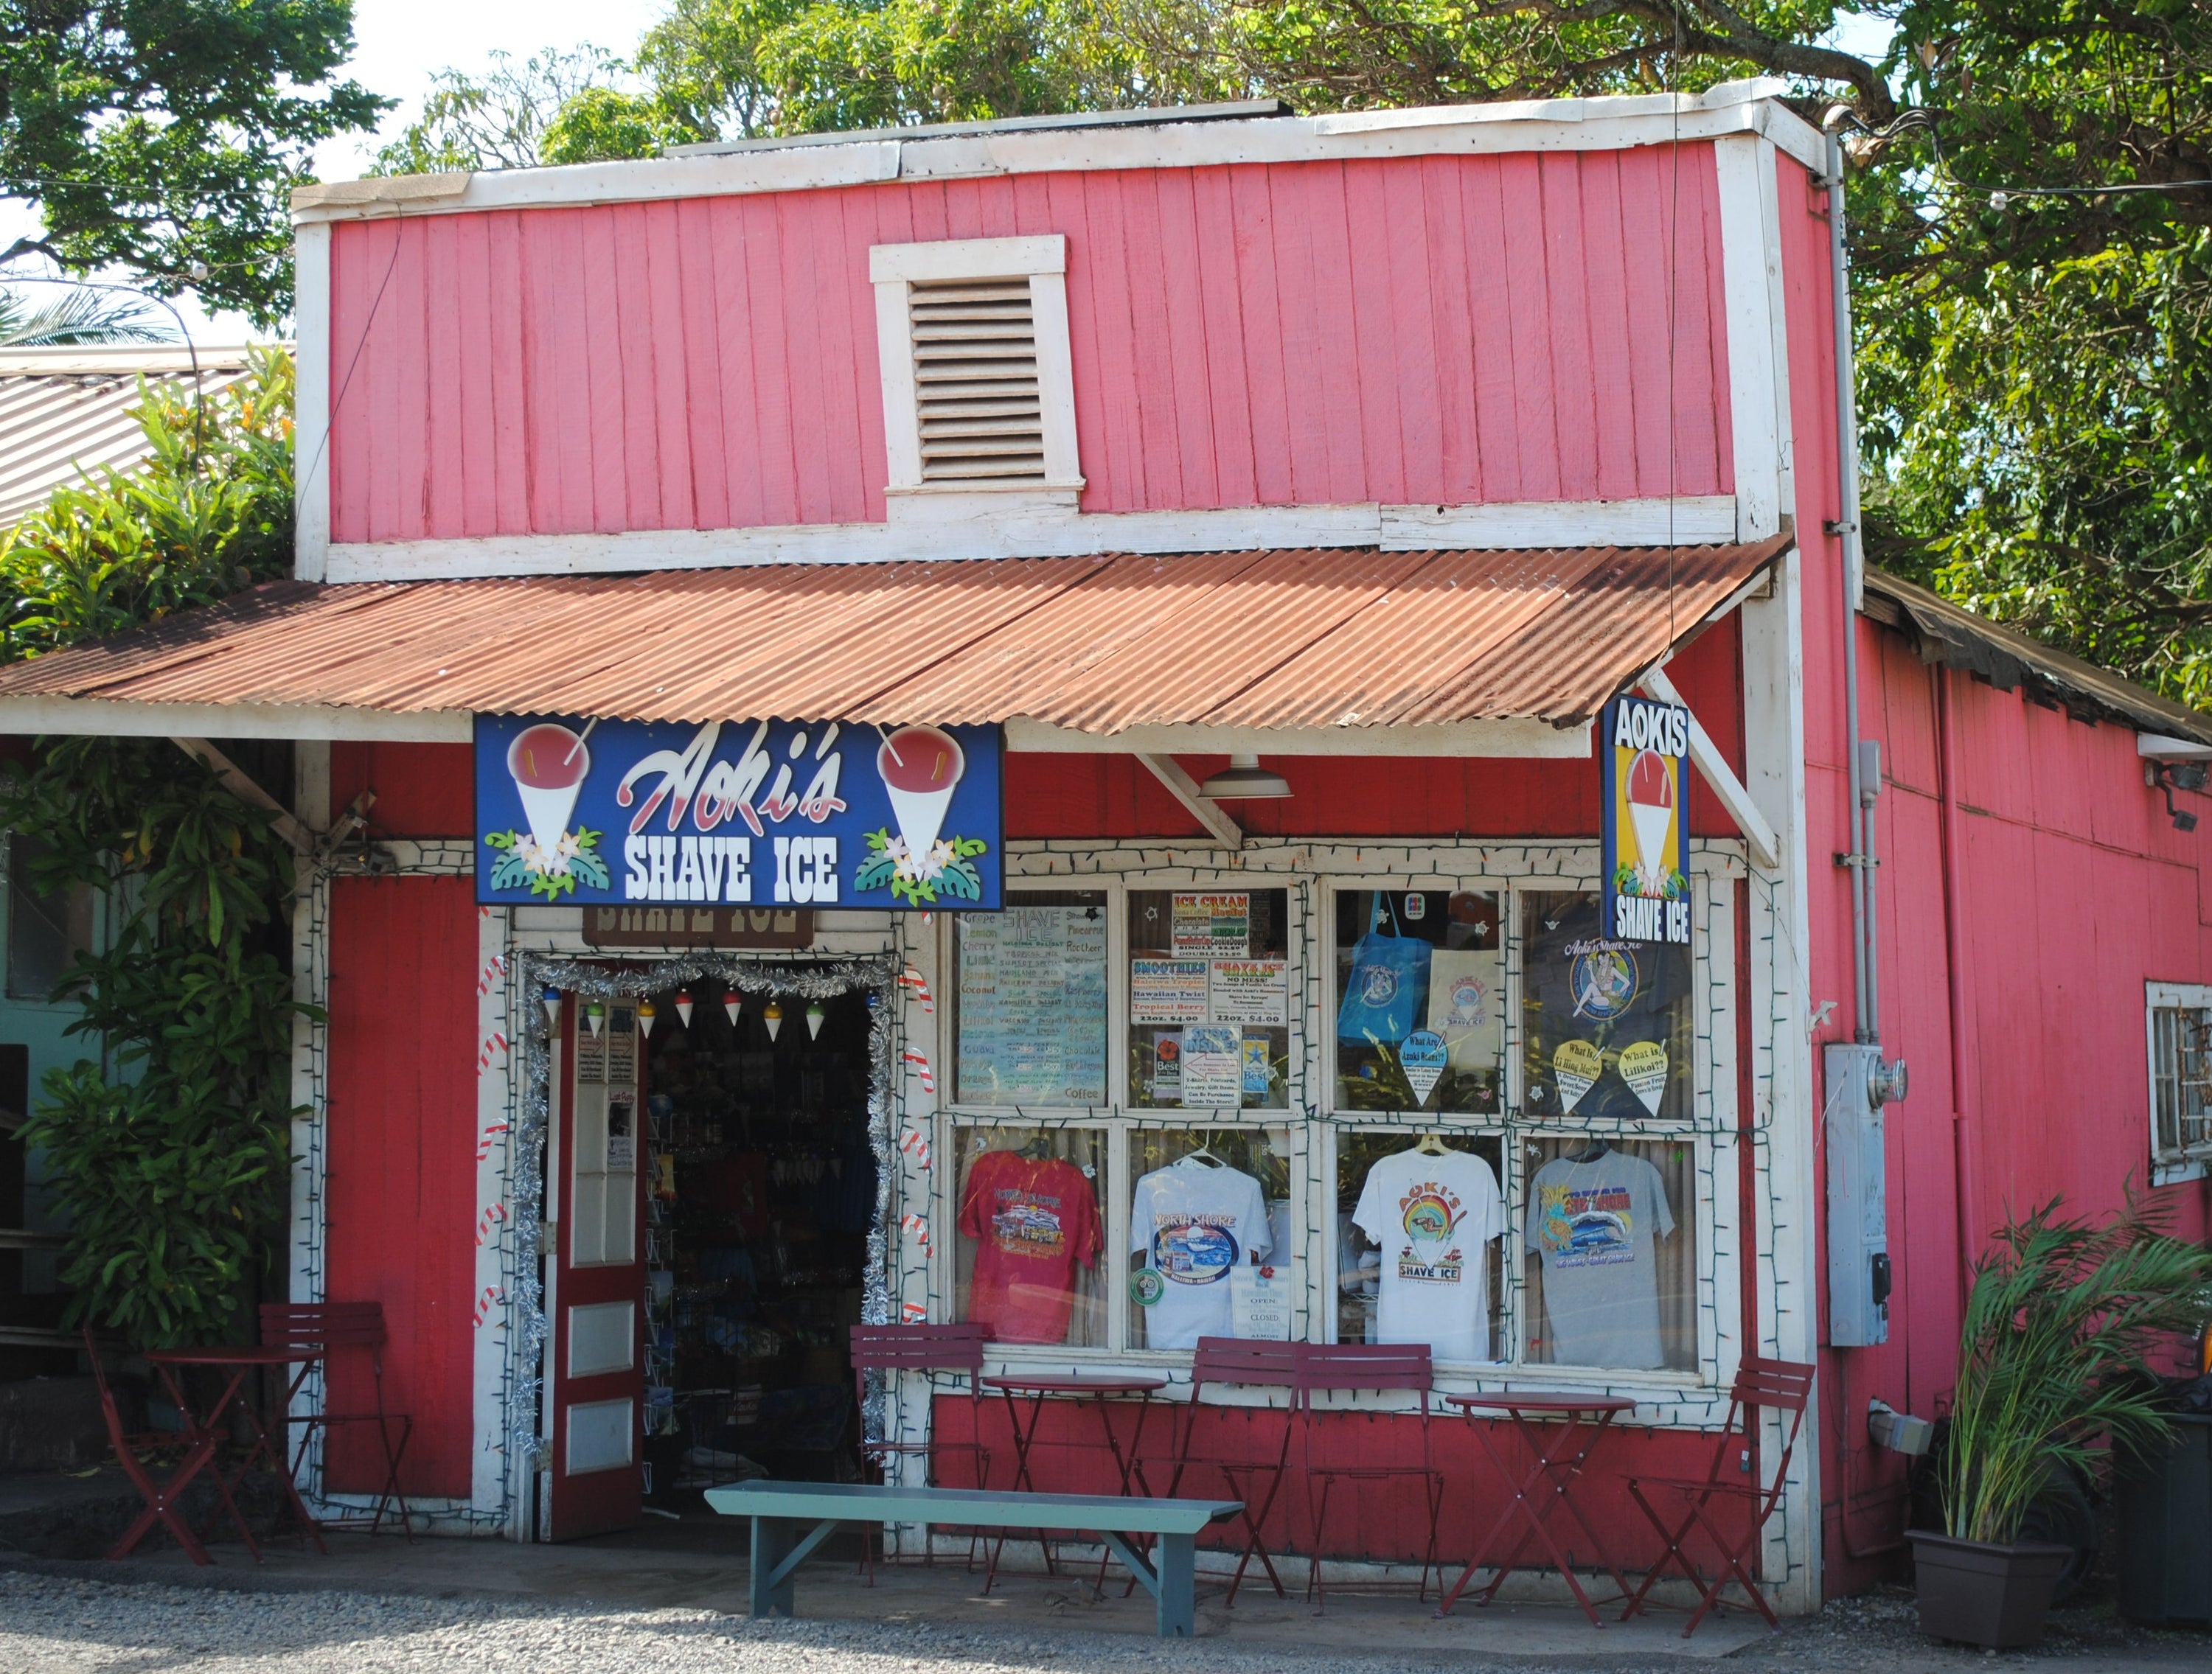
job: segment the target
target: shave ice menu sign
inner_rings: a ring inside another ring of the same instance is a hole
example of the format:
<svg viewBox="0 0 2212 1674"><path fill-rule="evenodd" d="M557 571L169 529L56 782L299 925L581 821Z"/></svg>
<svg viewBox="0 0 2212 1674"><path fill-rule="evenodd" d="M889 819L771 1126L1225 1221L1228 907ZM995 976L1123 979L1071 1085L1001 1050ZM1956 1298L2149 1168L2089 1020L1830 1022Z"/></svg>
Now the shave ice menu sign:
<svg viewBox="0 0 2212 1674"><path fill-rule="evenodd" d="M582 719L478 715L474 728L477 901L489 904L681 904L927 910L997 910L1002 903L1001 736L996 726L864 725L762 721L654 724Z"/></svg>

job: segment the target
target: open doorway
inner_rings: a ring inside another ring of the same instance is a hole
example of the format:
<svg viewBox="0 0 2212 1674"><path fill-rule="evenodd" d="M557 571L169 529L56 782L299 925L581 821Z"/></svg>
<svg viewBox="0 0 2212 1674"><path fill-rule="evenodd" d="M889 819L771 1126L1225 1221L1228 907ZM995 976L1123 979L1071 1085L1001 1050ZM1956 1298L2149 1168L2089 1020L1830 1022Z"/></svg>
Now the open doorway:
<svg viewBox="0 0 2212 1674"><path fill-rule="evenodd" d="M857 989L814 1000L753 992L711 978L651 995L653 1028L646 1040L643 1332L646 1504L678 1514L695 1507L703 1488L760 1474L791 1480L857 1481L860 1469L848 1328L860 1320L869 1235L877 1211L877 1168L868 1126L872 1013L868 992Z"/></svg>

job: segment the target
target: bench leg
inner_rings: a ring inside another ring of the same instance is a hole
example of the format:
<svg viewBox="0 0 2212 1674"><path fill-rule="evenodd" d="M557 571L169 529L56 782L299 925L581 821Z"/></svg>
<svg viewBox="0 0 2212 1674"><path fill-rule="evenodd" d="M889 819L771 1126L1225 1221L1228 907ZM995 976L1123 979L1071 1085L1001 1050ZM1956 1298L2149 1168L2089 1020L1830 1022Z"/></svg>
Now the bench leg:
<svg viewBox="0 0 2212 1674"><path fill-rule="evenodd" d="M778 1576L794 1542L795 1525L784 1519L757 1517L751 1519L750 1615L757 1618L795 1615L795 1592L793 1574L787 1568Z"/></svg>
<svg viewBox="0 0 2212 1674"><path fill-rule="evenodd" d="M1194 1536L1172 1533L1160 1535L1152 1556L1158 1575L1156 1632L1159 1638L1194 1636Z"/></svg>

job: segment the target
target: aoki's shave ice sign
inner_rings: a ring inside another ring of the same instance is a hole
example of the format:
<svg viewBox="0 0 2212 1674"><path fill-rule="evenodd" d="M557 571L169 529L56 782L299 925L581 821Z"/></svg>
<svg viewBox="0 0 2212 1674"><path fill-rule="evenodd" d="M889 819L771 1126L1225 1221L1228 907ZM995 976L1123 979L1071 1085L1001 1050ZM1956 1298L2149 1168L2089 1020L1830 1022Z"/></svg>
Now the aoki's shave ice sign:
<svg viewBox="0 0 2212 1674"><path fill-rule="evenodd" d="M763 721L653 724L571 718L477 716L474 731L477 901L485 903L634 903L992 911L1002 905L1001 734L996 726L866 726Z"/></svg>
<svg viewBox="0 0 2212 1674"><path fill-rule="evenodd" d="M1601 935L1618 941L1690 944L1691 912L1687 860L1686 772L1690 717L1686 708L1632 697L1620 697L1605 707L1600 726L1603 817Z"/></svg>

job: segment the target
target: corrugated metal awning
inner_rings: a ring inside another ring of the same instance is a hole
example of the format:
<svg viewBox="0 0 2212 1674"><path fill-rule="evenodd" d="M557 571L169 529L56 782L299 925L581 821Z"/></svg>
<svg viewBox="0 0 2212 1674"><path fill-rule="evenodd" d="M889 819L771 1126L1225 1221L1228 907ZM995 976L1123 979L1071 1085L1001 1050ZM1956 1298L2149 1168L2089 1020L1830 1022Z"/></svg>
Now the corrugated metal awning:
<svg viewBox="0 0 2212 1674"><path fill-rule="evenodd" d="M1790 545L1787 535L1761 543L1692 549L1389 553L1343 549L670 571L629 577L538 578L326 585L281 582L135 633L0 671L0 729L319 737L358 736L465 737L470 713L564 713L667 722L757 716L865 722L1006 723L1016 748L1201 749L1233 733L1266 732L1273 748L1582 754L1579 731L1607 699L1688 638Z"/></svg>
<svg viewBox="0 0 2212 1674"><path fill-rule="evenodd" d="M195 371L194 353L180 347L13 349L0 353L0 529L13 525L59 487L76 484L101 468L126 468L148 457L150 450L133 412L139 403L139 379L191 385ZM196 352L199 390L210 396L244 376L249 361L244 349L199 348Z"/></svg>

